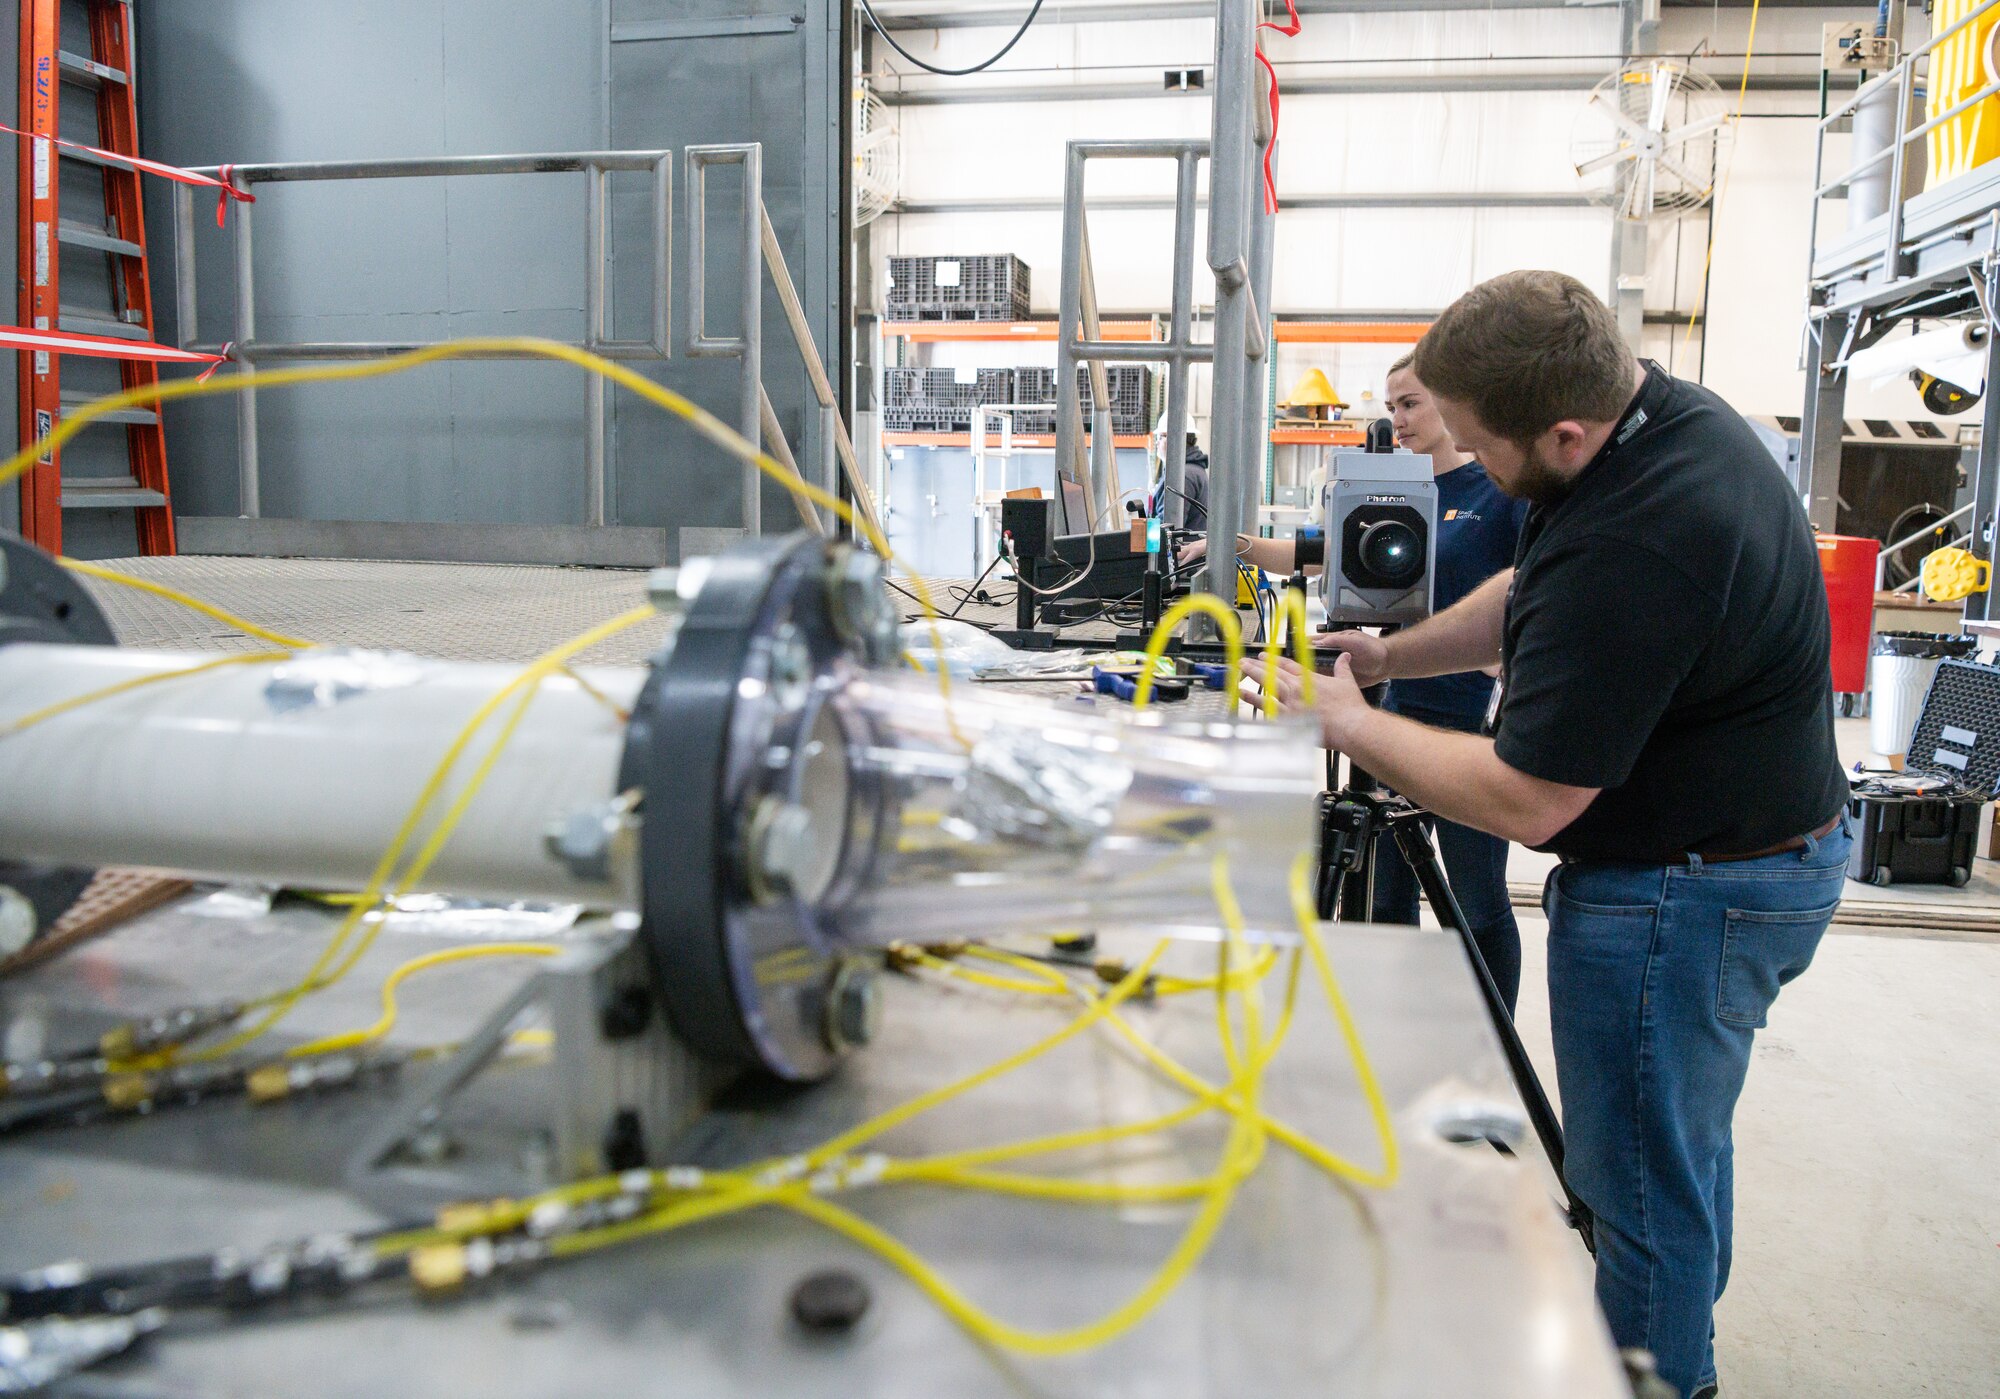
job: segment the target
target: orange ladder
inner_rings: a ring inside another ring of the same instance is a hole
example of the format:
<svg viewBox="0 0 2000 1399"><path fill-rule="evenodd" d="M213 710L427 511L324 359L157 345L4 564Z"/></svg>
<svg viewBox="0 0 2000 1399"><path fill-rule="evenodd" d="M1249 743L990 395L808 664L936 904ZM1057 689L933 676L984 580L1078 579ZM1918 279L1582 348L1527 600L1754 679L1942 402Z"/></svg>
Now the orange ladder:
<svg viewBox="0 0 2000 1399"><path fill-rule="evenodd" d="M81 55L63 47L65 0L21 0L21 130L31 134L20 159L20 320L22 326L148 342L155 340L140 175L85 152L54 144L64 88L90 91L95 97L97 130L73 134L115 155L138 155L133 69L135 47L130 0L69 0L70 15L87 20L89 54ZM53 552L61 552L63 510L130 509L135 515L138 551L149 556L175 553L174 523L169 499L164 431L157 411L133 407L100 420L124 427L129 474L122 478L63 481L59 452L22 478L21 517L24 537ZM20 439L23 446L49 431L68 406L61 389L59 354L21 352ZM60 294L64 250L105 256L109 267L110 314L63 304ZM102 222L63 218L58 209L65 162L98 167L104 193ZM156 385L158 368L144 361L119 361L123 388Z"/></svg>

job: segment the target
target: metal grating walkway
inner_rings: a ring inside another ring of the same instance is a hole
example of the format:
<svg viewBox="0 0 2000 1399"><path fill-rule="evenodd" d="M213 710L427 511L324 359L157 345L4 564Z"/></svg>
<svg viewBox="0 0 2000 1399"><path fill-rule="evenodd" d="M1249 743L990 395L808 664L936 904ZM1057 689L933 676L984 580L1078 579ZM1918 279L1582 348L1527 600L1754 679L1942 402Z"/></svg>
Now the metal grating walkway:
<svg viewBox="0 0 2000 1399"><path fill-rule="evenodd" d="M169 586L274 630L324 644L400 650L438 658L474 661L526 661L644 600L644 571L522 566L181 556L106 560L101 566ZM124 645L177 650L225 652L261 649L264 643L163 598L84 577ZM637 664L658 644L666 623L648 620L580 657L589 664Z"/></svg>

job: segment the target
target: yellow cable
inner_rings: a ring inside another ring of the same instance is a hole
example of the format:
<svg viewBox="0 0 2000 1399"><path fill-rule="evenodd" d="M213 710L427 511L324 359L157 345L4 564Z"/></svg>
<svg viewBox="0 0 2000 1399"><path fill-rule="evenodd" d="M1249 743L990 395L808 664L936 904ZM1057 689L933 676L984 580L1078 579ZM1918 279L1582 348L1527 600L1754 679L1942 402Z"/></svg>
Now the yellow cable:
<svg viewBox="0 0 2000 1399"><path fill-rule="evenodd" d="M799 476L694 402L627 367L581 348L540 338L518 337L475 337L426 346L378 360L220 375L205 380L181 379L134 387L65 410L52 431L0 463L0 486L34 468L45 455L60 448L91 423L123 408L161 404L180 399L318 383L357 381L394 374L439 361L497 355L529 356L569 363L618 384L688 423L697 433L737 460L752 465L793 492L828 510L860 533L887 565L896 562L888 540L868 513L855 511L844 501ZM905 571L940 655L944 648L936 626L939 615L929 587L919 574ZM951 683L944 667L937 668L940 692L949 706Z"/></svg>
<svg viewBox="0 0 2000 1399"><path fill-rule="evenodd" d="M1237 703L1241 677L1242 645L1241 622L1234 610L1212 595L1196 592L1180 600L1163 615L1147 644L1144 663L1136 683L1134 708L1143 708L1150 702L1155 668L1176 627L1195 612L1205 613L1215 620L1223 637L1226 658L1225 691L1233 715Z"/></svg>
<svg viewBox="0 0 2000 1399"><path fill-rule="evenodd" d="M56 702L25 714L0 726L0 738L9 737L60 715L99 701L169 680L178 679L230 666L289 659L291 652L259 652L224 656L183 668L157 672L129 679Z"/></svg>
<svg viewBox="0 0 2000 1399"><path fill-rule="evenodd" d="M1315 662L1307 635L1309 623L1304 596L1298 589L1288 588L1278 595L1277 615L1285 621L1284 633L1288 637L1301 672L1301 700L1309 707L1314 701ZM1263 655L1267 675L1275 677L1283 643L1275 624L1266 640ZM1278 710L1274 683L1263 685L1263 707L1267 718L1275 718Z"/></svg>
<svg viewBox="0 0 2000 1399"><path fill-rule="evenodd" d="M383 1038L391 1031L398 1017L396 989L407 978L436 967L474 959L502 956L519 957L547 957L559 950L551 944L504 942L446 949L414 958L398 967L385 979L380 990L382 1012L378 1019L367 1027L324 1037L286 1050L286 1058L301 1058L356 1048Z"/></svg>
<svg viewBox="0 0 2000 1399"><path fill-rule="evenodd" d="M70 571L95 579L155 595L198 612L253 637L293 650L311 647L314 643L270 630L169 586L67 557L60 557L56 561ZM65 419L71 414L86 415L96 403L73 409L65 409ZM132 394L149 395L153 390L141 389L114 396L119 399L129 399ZM19 473L0 468L0 485ZM61 434L53 434L45 441L54 442ZM32 453L38 449L31 447L25 451Z"/></svg>
<svg viewBox="0 0 2000 1399"><path fill-rule="evenodd" d="M1162 939L1104 998L1093 998L1087 1010L1061 1029L1030 1046L956 1082L927 1092L840 1134L808 1153L804 1159L816 1167L942 1104L993 1081L1042 1056L1089 1028L1138 990L1168 944Z"/></svg>
<svg viewBox="0 0 2000 1399"><path fill-rule="evenodd" d="M1310 885L1313 863L1311 854L1302 853L1292 867L1289 884L1294 914L1311 955L1325 995L1338 1024L1383 1149L1384 1163L1381 1170L1362 1181L1387 1188L1400 1174L1399 1148L1390 1113L1363 1041L1323 945Z"/></svg>
<svg viewBox="0 0 2000 1399"><path fill-rule="evenodd" d="M1087 1325L1049 1332L1032 1331L1000 1321L966 1298L907 1244L831 1201L798 1177L807 1170L843 1159L844 1149L909 1116L998 1076L1021 1055L922 1098L790 1163L797 1168L780 1179L758 1179L742 1171L707 1173L693 1186L667 1190L667 1201L632 1220L557 1237L549 1243L553 1256L568 1257L768 1204L790 1209L844 1236L896 1267L971 1334L986 1343L1034 1355L1060 1355L1101 1345L1145 1318L1198 1263L1226 1215L1236 1190L1260 1162L1264 1134L1288 1136L1260 1107L1260 1081L1288 1027L1301 958L1294 955L1284 1015L1268 1040L1263 1037L1256 983L1244 984L1242 1063L1225 1089L1204 1084L1157 1050L1153 1054L1191 1081L1198 1100L1177 1111L1144 1122L1068 1132L1032 1141L883 1165L873 1181L912 1181L1078 1204L1202 1199L1202 1205L1169 1254L1145 1285L1112 1311ZM1216 1170L1208 1177L1134 1185L1061 1179L977 1168L996 1160L1096 1145L1187 1121L1218 1105L1231 1114L1231 1130ZM518 1228L535 1206L531 1201L490 1201L453 1228L417 1231L375 1244L389 1250ZM1353 1023L1318 940L1302 863L1293 872L1294 907L1337 1018L1349 1032ZM1091 1005L1077 1027L1102 1015L1122 1026L1110 1002L1137 983L1129 976L1112 996L1100 997L1051 968L1020 959L1033 982L1058 982ZM1243 926L1220 859L1213 868L1221 916L1233 956L1247 960ZM599 1199L626 1188L621 1177L604 1177L535 1198ZM1382 1184L1393 1178L1397 1166L1385 1107L1375 1113L1389 1159ZM1380 1092L1364 1054L1357 1054L1357 1069L1371 1103L1380 1105ZM1024 1053L1045 1052L1063 1037L1050 1037ZM1226 970L1215 979L1225 989L1233 980ZM1348 1179L1366 1175L1347 1165ZM838 1178L825 1188L848 1189Z"/></svg>
<svg viewBox="0 0 2000 1399"><path fill-rule="evenodd" d="M1747 94L1747 87L1755 46L1756 32L1761 0L1752 0L1737 106L1731 125L1732 138L1729 152L1724 164L1721 184L1710 210L1710 236L1707 241L1700 281L1700 293L1691 312L1683 335L1683 351L1690 345L1700 307L1706 298L1715 243L1714 226L1727 195L1738 142L1741 138L1741 125Z"/></svg>

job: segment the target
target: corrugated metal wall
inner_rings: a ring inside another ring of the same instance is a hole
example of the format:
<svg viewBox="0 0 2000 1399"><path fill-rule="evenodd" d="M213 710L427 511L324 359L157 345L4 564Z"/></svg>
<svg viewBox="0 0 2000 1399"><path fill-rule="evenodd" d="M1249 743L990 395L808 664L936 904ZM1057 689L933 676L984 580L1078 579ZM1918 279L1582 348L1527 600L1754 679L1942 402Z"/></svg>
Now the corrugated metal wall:
<svg viewBox="0 0 2000 1399"><path fill-rule="evenodd" d="M684 145L696 141L764 141L766 198L797 272L810 319L828 344L837 326L837 227L800 210L832 208L822 191L836 177L837 11L827 0L705 0L345 0L337 6L274 6L257 0L153 0L141 12L141 134L148 154L180 165ZM266 185L256 209L258 337L272 340L433 340L509 332L579 340L584 326L584 175ZM308 387L260 396L264 515L305 519L573 523L583 520L583 380L574 368L536 363L461 363L353 386ZM609 471L618 523L675 527L736 525L736 468L649 409L616 401ZM169 414L169 450L177 506L184 515L236 513L235 414L229 402L207 399ZM618 333L637 334L646 306L643 198L638 175L615 178ZM226 338L231 276L227 237L201 218L197 238L203 337ZM774 305L766 319L767 385L796 439L806 388ZM733 420L734 365L678 359L646 370ZM154 195L149 210L162 338L174 337L167 200ZM782 15L780 32L754 35L693 20ZM678 23L685 37L621 40L636 22ZM726 248L711 244L717 286L734 272ZM683 326L684 280L677 270L676 337ZM728 197L713 211L718 223L738 206Z"/></svg>

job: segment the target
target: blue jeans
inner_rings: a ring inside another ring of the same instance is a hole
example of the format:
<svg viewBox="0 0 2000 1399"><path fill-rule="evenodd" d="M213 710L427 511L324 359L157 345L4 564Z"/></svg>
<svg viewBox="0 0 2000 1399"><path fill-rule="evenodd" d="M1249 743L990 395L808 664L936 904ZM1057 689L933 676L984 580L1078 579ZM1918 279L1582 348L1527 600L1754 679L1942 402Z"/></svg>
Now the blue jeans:
<svg viewBox="0 0 2000 1399"><path fill-rule="evenodd" d="M1618 1345L1651 1349L1662 1377L1686 1395L1715 1380L1712 1313L1730 1270L1733 1193L1731 1121L1749 1063L1753 1037L1782 986L1807 968L1840 897L1851 842L1844 817L1840 827L1802 850L1742 862L1653 866L1588 862L1558 866L1547 883L1549 993L1570 1186L1596 1216L1596 1293Z"/></svg>
<svg viewBox="0 0 2000 1399"><path fill-rule="evenodd" d="M1520 937L1507 887L1508 841L1451 821L1427 818L1449 881L1465 915L1472 936L1511 1014L1516 1006L1522 959ZM1378 837L1371 917L1378 922L1415 924L1418 920L1418 883L1391 836Z"/></svg>

